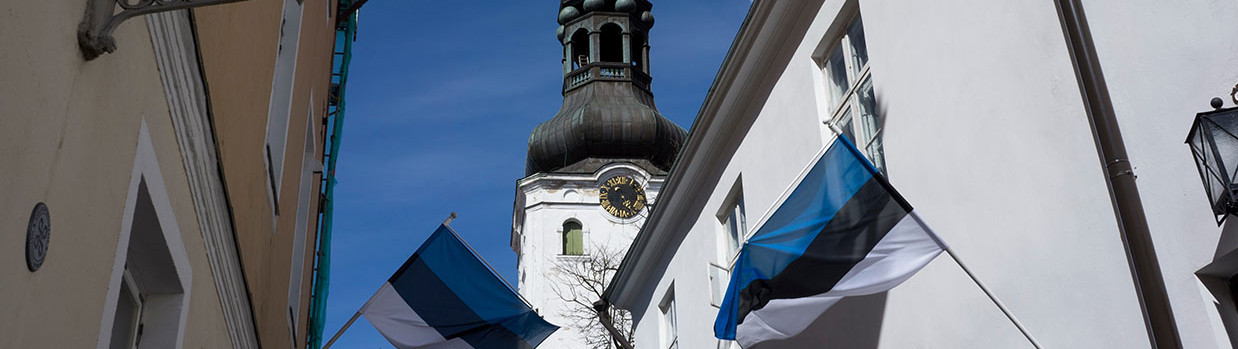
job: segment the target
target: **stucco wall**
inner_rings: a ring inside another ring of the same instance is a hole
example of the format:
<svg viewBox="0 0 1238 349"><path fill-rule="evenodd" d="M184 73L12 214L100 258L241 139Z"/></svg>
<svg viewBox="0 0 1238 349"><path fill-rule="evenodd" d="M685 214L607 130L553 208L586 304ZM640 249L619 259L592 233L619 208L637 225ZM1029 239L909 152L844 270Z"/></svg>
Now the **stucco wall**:
<svg viewBox="0 0 1238 349"><path fill-rule="evenodd" d="M225 347L230 345L194 210L145 20L140 17L125 21L114 33L120 50L89 62L83 60L77 45L76 30L85 10L83 2L0 3L0 57L5 63L0 70L0 125L0 160L6 179L0 188L0 222L10 233L0 234L0 294L7 295L0 300L0 348L95 347L103 317L105 296L117 247L142 121L148 126L170 200L194 274L185 340L187 347ZM53 224L47 261L38 272L28 272L25 263L25 225L35 202L47 202Z"/></svg>

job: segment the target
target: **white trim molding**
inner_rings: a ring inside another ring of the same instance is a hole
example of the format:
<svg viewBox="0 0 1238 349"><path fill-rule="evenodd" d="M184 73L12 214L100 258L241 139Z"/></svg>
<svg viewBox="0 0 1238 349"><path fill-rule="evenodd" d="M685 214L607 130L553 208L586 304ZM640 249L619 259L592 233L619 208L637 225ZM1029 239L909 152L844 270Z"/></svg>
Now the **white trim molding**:
<svg viewBox="0 0 1238 349"><path fill-rule="evenodd" d="M218 156L214 132L208 109L205 84L199 63L196 39L189 11L175 11L148 15L147 21L174 128L176 133L204 242L225 320L234 348L258 348L251 302L242 268Z"/></svg>

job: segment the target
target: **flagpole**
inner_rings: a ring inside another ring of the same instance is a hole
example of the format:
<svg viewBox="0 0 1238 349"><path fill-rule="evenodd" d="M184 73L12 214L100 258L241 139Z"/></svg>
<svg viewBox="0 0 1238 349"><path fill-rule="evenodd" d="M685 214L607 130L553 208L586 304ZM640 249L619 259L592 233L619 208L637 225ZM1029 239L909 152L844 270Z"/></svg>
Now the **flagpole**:
<svg viewBox="0 0 1238 349"><path fill-rule="evenodd" d="M345 324L321 349L329 349L338 338L350 327L361 314L360 310L353 314L352 316Z"/></svg>
<svg viewBox="0 0 1238 349"><path fill-rule="evenodd" d="M353 314L350 318L322 348L323 349L329 349L333 344L359 317L373 299L377 295L378 291L376 291L371 297L358 311ZM451 212L449 216L442 223L444 226L448 226L457 216L456 212Z"/></svg>
<svg viewBox="0 0 1238 349"><path fill-rule="evenodd" d="M352 316L332 337L321 349L329 349L333 344L359 317L362 313L374 299L382 288L378 289Z"/></svg>
<svg viewBox="0 0 1238 349"><path fill-rule="evenodd" d="M1018 329L1025 338L1037 349L1041 349L1042 347L1026 328L1013 314L1004 303L999 300L990 289L981 282L965 263L960 260L953 249L948 246L927 224L914 210L910 214L921 226L925 227L928 233L956 263L965 273Z"/></svg>

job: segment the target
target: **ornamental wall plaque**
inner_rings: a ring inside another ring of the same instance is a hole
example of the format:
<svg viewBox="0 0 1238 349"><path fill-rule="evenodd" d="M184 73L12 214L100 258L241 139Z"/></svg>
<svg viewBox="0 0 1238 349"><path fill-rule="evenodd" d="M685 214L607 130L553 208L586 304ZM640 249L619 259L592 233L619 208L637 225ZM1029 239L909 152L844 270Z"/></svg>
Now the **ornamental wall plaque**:
<svg viewBox="0 0 1238 349"><path fill-rule="evenodd" d="M37 271L42 265L45 260L48 249L50 236L50 219L48 207L43 202L39 202L34 208L29 219L26 237L26 260L28 268L32 272Z"/></svg>

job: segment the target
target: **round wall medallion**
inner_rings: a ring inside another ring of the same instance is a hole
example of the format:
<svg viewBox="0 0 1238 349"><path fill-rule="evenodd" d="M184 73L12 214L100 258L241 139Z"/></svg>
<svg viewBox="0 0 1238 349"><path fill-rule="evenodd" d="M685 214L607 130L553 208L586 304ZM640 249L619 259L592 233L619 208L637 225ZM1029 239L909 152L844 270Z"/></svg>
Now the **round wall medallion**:
<svg viewBox="0 0 1238 349"><path fill-rule="evenodd" d="M47 254L50 236L50 219L48 207L43 202L36 204L30 216L27 230L26 241L26 260L28 268L32 272L37 271L42 265Z"/></svg>

